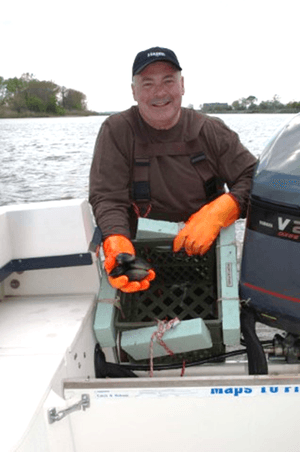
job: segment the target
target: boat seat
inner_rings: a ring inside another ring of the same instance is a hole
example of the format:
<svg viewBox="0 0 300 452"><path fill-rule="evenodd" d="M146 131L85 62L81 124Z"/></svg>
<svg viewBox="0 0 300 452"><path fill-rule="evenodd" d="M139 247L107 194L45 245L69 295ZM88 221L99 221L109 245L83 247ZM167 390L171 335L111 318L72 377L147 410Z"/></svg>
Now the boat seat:
<svg viewBox="0 0 300 452"><path fill-rule="evenodd" d="M0 208L0 298L8 296L20 296L77 293L93 293L97 295L100 285L98 262L93 253L90 252L89 247L94 231L94 222L90 207L86 200L70 200L66 201L55 201L14 206L7 206Z"/></svg>

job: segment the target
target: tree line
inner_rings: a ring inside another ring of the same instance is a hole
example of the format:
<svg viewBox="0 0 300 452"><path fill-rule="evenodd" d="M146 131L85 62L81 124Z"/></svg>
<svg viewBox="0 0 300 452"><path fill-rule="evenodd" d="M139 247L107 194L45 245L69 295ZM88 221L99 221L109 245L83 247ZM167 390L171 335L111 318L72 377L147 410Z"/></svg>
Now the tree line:
<svg viewBox="0 0 300 452"><path fill-rule="evenodd" d="M254 96L251 95L246 98L243 98L236 100L230 105L226 103L205 103L200 105L199 108L203 113L224 113L229 112L244 113L270 113L274 112L279 113L296 113L300 112L300 101L291 101L286 104L280 102L280 98L278 95L274 95L272 99L258 103L258 99ZM192 104L189 108L193 108Z"/></svg>
<svg viewBox="0 0 300 452"><path fill-rule="evenodd" d="M59 86L51 81L41 81L35 78L32 74L27 73L18 78L17 77L6 79L0 76L0 107L8 109L19 114L29 112L37 114L46 114L63 115L70 111L84 112L87 111L87 103L85 94L73 89L69 89L63 86Z"/></svg>

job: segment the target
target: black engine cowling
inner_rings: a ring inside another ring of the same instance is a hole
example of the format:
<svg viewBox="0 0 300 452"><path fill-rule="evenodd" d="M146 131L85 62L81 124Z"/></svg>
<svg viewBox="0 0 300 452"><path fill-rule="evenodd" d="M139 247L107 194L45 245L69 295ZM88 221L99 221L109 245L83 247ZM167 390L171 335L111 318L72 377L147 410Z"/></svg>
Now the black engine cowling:
<svg viewBox="0 0 300 452"><path fill-rule="evenodd" d="M247 220L243 252L240 283L240 296L256 313L260 322L282 329L293 334L300 335L300 113L290 121L274 136L261 155L254 175Z"/></svg>

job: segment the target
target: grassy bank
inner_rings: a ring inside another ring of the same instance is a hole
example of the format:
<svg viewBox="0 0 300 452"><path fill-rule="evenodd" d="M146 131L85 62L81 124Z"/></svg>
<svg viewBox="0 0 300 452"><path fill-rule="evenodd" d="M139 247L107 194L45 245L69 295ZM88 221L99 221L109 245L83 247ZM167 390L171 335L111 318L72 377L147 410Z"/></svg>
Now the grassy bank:
<svg viewBox="0 0 300 452"><path fill-rule="evenodd" d="M34 118L53 117L76 116L80 117L85 116L94 116L100 114L97 112L86 110L65 110L65 114L61 115L44 112L35 112L27 110L22 110L21 113L4 106L0 106L0 119L21 118Z"/></svg>

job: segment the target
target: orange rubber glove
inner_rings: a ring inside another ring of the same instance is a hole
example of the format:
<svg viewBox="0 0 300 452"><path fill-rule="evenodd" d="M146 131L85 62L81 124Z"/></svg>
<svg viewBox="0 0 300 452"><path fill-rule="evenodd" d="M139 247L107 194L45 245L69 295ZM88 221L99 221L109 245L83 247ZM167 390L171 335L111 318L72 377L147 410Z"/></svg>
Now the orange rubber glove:
<svg viewBox="0 0 300 452"><path fill-rule="evenodd" d="M135 250L133 245L131 241L122 235L111 235L104 240L103 244L103 248L105 259L104 267L108 275L108 279L110 284L115 288L127 293L130 293L148 289L151 281L155 278L155 272L151 268L148 272L148 276L140 281L129 281L129 279L126 275L122 275L117 277L110 277L109 275L112 270L118 265L116 261L116 257L121 253L127 253L135 256Z"/></svg>
<svg viewBox="0 0 300 452"><path fill-rule="evenodd" d="M222 227L226 227L230 225L239 218L240 212L239 204L233 195L229 194L224 194L205 205L197 212L190 217L185 226L178 234L174 240L173 245L173 250L177 252L184 247L188 255L193 255L197 254L204 255L209 249L217 237Z"/></svg>

